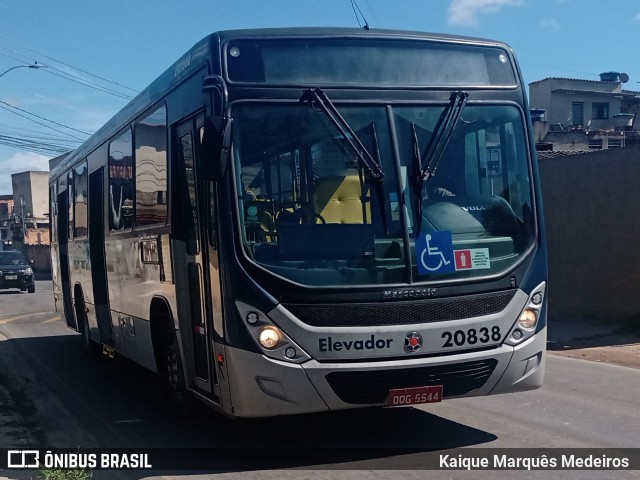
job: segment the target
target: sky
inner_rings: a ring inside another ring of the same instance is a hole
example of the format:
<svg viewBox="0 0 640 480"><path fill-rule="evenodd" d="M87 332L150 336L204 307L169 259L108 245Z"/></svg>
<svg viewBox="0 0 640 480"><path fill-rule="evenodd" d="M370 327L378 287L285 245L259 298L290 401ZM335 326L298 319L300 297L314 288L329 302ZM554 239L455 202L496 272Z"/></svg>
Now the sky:
<svg viewBox="0 0 640 480"><path fill-rule="evenodd" d="M220 30L247 28L306 26L357 27L364 22L355 15L352 0L0 0L0 195L12 194L11 174L31 170L48 171L48 160L62 150L74 148L116 113L134 96L205 35ZM354 0L371 27L455 34L505 41L514 49L526 84L549 77L560 77L599 80L599 73L613 71L628 73L630 80L624 89L640 91L640 0L619 0L611 3L594 0ZM25 68L36 63L43 68Z"/></svg>

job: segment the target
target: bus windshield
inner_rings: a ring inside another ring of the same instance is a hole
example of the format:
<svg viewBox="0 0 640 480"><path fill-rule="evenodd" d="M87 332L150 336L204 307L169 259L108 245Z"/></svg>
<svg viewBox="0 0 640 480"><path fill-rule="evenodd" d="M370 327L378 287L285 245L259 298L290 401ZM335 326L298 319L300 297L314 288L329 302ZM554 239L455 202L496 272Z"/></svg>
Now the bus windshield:
<svg viewBox="0 0 640 480"><path fill-rule="evenodd" d="M513 105L465 105L439 156L436 169L425 177L421 166L447 104L380 105L344 104L335 105L357 139L384 172L384 182L371 176L349 139L323 111L306 104L243 102L232 107L234 169L241 240L247 258L275 275L309 286L388 285L476 278L505 273L519 262L534 243L535 228L529 160L522 111Z"/></svg>

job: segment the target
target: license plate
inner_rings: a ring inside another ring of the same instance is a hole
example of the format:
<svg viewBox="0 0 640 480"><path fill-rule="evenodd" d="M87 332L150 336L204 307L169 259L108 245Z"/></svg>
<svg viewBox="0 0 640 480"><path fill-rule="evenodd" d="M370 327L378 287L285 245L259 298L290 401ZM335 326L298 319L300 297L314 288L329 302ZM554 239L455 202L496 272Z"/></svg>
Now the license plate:
<svg viewBox="0 0 640 480"><path fill-rule="evenodd" d="M387 406L399 406L441 402L443 389L442 385L435 385L433 386L428 386L398 389L394 389L390 390L387 402Z"/></svg>
<svg viewBox="0 0 640 480"><path fill-rule="evenodd" d="M17 280L17 275L5 275L5 280Z"/></svg>

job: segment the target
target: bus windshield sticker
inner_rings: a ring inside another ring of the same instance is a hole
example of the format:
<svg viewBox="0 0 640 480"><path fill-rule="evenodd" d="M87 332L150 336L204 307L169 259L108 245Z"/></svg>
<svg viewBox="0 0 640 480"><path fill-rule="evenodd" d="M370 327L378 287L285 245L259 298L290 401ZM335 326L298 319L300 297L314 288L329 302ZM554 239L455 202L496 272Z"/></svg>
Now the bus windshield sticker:
<svg viewBox="0 0 640 480"><path fill-rule="evenodd" d="M416 239L416 252L418 256L417 262L418 268L418 272L423 275L448 273L455 272L455 265L453 251L452 236L450 231L441 231L423 234Z"/></svg>
<svg viewBox="0 0 640 480"><path fill-rule="evenodd" d="M478 248L454 250L453 245L451 231L437 231L420 235L416 240L416 248L418 273L422 275L451 273L463 270L488 269L491 267L489 248Z"/></svg>
<svg viewBox="0 0 640 480"><path fill-rule="evenodd" d="M455 263L455 267L456 271L462 270L483 269L489 269L491 266L490 261L489 248L478 248L476 249L470 249L456 250L454 251Z"/></svg>

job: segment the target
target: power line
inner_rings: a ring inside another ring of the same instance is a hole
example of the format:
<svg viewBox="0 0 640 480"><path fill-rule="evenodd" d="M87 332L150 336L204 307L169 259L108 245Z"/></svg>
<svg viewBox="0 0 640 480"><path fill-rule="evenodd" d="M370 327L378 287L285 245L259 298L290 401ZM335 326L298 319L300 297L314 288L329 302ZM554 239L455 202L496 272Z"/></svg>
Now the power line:
<svg viewBox="0 0 640 480"><path fill-rule="evenodd" d="M0 135L0 145L4 145L13 148L46 155L58 155L66 153L76 147L70 147L58 144L31 140L22 138L3 135Z"/></svg>
<svg viewBox="0 0 640 480"><path fill-rule="evenodd" d="M15 125L11 125L0 123L0 131L6 135L14 135L39 141L47 142L51 141L61 143L67 142L77 144L78 140L71 139L67 136L62 136L54 134L50 134L39 130L17 127Z"/></svg>
<svg viewBox="0 0 640 480"><path fill-rule="evenodd" d="M89 132L83 131L54 121L38 115L27 111L3 101L0 101L3 104L9 107L37 118L43 120L47 121L55 125L74 131L90 136L92 134Z"/></svg>
<svg viewBox="0 0 640 480"><path fill-rule="evenodd" d="M56 71L61 73L54 73L51 71L45 70L46 73L59 77L102 92L127 100L131 100L133 97L98 85L92 82L88 82L80 77L75 76L54 67L48 65L49 68Z"/></svg>
<svg viewBox="0 0 640 480"><path fill-rule="evenodd" d="M51 65L44 64L40 62L42 66L48 68L44 71L50 74L99 91L127 100L131 100L133 97L116 91L100 85L73 74L66 72ZM0 55L2 55L22 63L27 63L24 60L8 54L5 52L0 52ZM25 58L29 58L17 52L13 52ZM61 73L52 73L51 69Z"/></svg>
<svg viewBox="0 0 640 480"><path fill-rule="evenodd" d="M30 52L34 53L48 59L65 66L77 71L84 73L90 76L103 81L131 91L135 93L139 93L139 90L135 89L92 73L74 66L32 49L26 46L20 44L0 34L0 39L8 41L25 49Z"/></svg>
<svg viewBox="0 0 640 480"><path fill-rule="evenodd" d="M4 106L0 105L0 109L3 109L18 116L26 119L30 121L62 134L81 141L85 141L84 140L50 126L21 114L8 108ZM0 102L1 103L6 104L6 102ZM68 126L64 128L69 128ZM7 104L11 107L11 105Z"/></svg>
<svg viewBox="0 0 640 480"><path fill-rule="evenodd" d="M88 137L91 133L65 125L17 107L6 102L0 100L0 108L31 122L61 135L49 134L34 130L22 129L14 125L10 126L3 126L3 133L0 137L0 144L8 147L46 155L58 155L66 153L78 147L85 140L67 132L72 130ZM132 96L105 85L113 85L120 89L138 93L135 89L92 73L31 49L0 35L0 40L4 41L5 45L0 44L0 55L10 58L23 65L30 64L34 61L48 67L45 71L52 75L107 94L131 101ZM49 60L53 65L31 59L29 54L24 54L25 50ZM19 49L7 45L6 41L18 46ZM8 131L17 132L12 135ZM91 79L97 79L99 83Z"/></svg>

